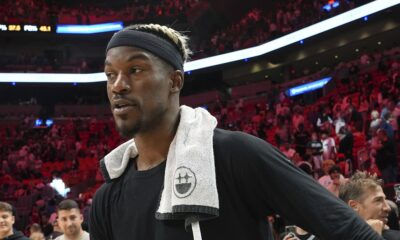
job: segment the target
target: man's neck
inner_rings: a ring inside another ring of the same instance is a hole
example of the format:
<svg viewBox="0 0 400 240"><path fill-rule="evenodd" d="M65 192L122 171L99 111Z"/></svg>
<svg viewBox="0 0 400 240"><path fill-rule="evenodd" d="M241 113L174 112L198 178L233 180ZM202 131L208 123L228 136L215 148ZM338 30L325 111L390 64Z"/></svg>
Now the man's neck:
<svg viewBox="0 0 400 240"><path fill-rule="evenodd" d="M10 236L14 234L14 231L12 230L9 232L4 234L0 234L0 239L3 239Z"/></svg>
<svg viewBox="0 0 400 240"><path fill-rule="evenodd" d="M136 161L137 170L147 170L152 168L158 165L167 159L167 157L170 145L173 140L174 139L179 122L179 111L176 112L169 117L163 122L151 130L144 133L141 133L135 136L135 140L136 146L138 150L139 155Z"/></svg>
<svg viewBox="0 0 400 240"><path fill-rule="evenodd" d="M64 234L64 236L65 240L79 240L81 239L84 232L82 229L79 233L79 234L72 236L68 236Z"/></svg>

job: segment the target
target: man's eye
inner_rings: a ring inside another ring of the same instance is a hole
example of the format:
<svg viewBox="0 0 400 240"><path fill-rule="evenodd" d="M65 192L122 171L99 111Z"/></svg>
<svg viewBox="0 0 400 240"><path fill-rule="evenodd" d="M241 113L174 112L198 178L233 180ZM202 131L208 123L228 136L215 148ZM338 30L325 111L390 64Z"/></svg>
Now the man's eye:
<svg viewBox="0 0 400 240"><path fill-rule="evenodd" d="M107 78L108 81L115 79L116 75L114 73L110 72L106 72L105 74Z"/></svg>
<svg viewBox="0 0 400 240"><path fill-rule="evenodd" d="M130 69L130 73L133 74L138 73L142 71L142 69L135 67L134 67Z"/></svg>

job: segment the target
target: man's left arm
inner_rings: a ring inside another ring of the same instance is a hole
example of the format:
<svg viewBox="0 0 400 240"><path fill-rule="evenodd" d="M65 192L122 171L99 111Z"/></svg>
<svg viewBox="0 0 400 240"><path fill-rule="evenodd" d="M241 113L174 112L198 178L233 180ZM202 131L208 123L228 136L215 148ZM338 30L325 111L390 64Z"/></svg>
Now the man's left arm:
<svg viewBox="0 0 400 240"><path fill-rule="evenodd" d="M331 240L343 239L362 240L383 239L377 234L351 209L343 202L325 189L312 178L296 167L280 152L276 148L257 138L243 134L236 134L232 139L230 146L232 150L231 160L232 168L237 179L239 187L245 196L249 196L249 206L255 213L260 215L265 214L271 210L281 215L292 223L297 225L310 232L322 239Z"/></svg>

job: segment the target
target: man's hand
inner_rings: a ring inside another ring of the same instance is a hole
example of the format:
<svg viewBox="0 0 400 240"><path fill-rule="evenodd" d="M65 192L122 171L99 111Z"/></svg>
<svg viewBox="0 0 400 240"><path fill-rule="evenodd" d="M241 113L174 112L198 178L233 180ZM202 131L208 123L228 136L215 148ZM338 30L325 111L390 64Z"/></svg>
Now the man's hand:
<svg viewBox="0 0 400 240"><path fill-rule="evenodd" d="M293 233L290 233L286 235L282 240L298 240L300 239L296 237Z"/></svg>
<svg viewBox="0 0 400 240"><path fill-rule="evenodd" d="M383 235L382 234L383 229L385 229L385 223L384 225L383 221L376 219L370 219L366 221L368 225L369 224L379 235Z"/></svg>

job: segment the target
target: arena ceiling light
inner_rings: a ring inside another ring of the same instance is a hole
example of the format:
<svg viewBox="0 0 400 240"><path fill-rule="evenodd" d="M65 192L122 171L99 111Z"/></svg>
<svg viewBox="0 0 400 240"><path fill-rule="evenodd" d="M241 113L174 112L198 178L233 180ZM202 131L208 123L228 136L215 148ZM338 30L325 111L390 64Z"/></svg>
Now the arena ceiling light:
<svg viewBox="0 0 400 240"><path fill-rule="evenodd" d="M106 76L102 71L101 73L79 74L68 74L46 73L0 73L0 82L21 83L19 82L30 83L86 83L101 82L106 81Z"/></svg>
<svg viewBox="0 0 400 240"><path fill-rule="evenodd" d="M187 72L219 65L255 57L265 54L316 35L353 21L364 18L364 17L380 11L394 6L400 4L400 0L376 0L357 8L320 22L284 36L261 45L237 51L210 57L189 62L184 65L185 72ZM0 73L0 82L23 82L62 83L85 83L106 81L106 77L104 73L82 74L38 74L32 73L28 74L12 73Z"/></svg>
<svg viewBox="0 0 400 240"><path fill-rule="evenodd" d="M309 92L319 89L323 88L332 78L333 77L327 77L316 81L304 84L288 89L286 94L291 97Z"/></svg>
<svg viewBox="0 0 400 240"><path fill-rule="evenodd" d="M61 34L90 34L108 32L118 31L122 29L123 29L123 22L112 22L110 23L97 24L87 25L57 25L56 28L56 33Z"/></svg>

